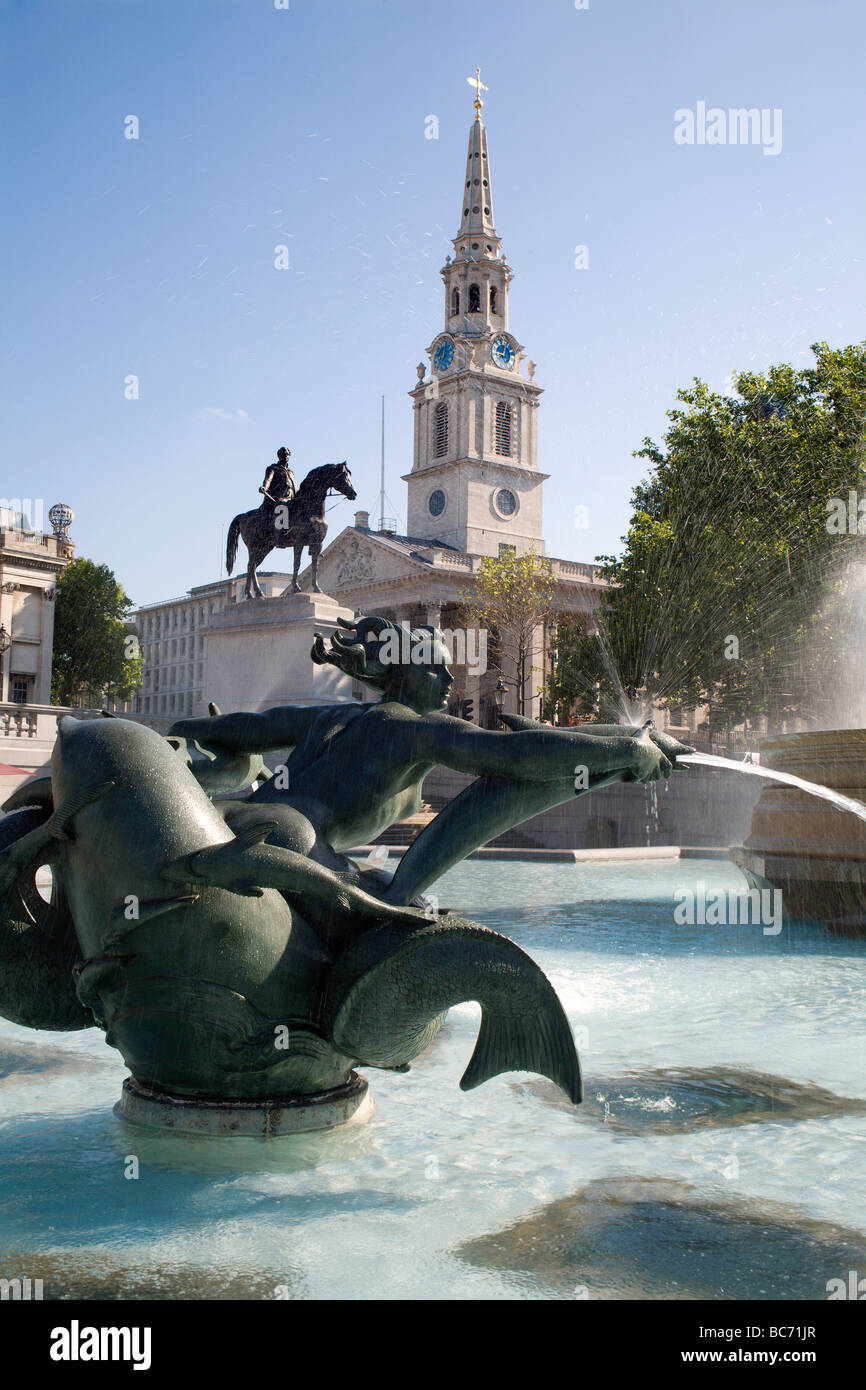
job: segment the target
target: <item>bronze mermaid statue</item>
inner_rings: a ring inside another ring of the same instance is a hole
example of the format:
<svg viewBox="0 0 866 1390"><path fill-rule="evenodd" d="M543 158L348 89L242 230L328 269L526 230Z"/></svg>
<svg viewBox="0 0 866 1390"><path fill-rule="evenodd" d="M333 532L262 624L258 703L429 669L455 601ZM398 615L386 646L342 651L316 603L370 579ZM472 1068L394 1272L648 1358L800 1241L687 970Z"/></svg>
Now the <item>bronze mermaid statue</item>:
<svg viewBox="0 0 866 1390"><path fill-rule="evenodd" d="M239 1100L316 1096L346 1086L356 1066L403 1070L430 1045L452 1004L475 999L483 1011L475 1049L460 1084L467 1090L507 1070L533 1071L552 1079L577 1104L581 1098L581 1072L571 1030L553 987L531 957L507 938L453 913L437 913L420 895L452 865L508 828L586 791L617 781L651 781L668 776L686 747L648 725L553 728L519 716L501 715L505 730L483 730L444 713L453 680L446 641L435 628L413 628L408 651L386 619L365 616L312 648L312 661L332 663L379 694L376 703L293 707L179 720L165 737L126 718L60 719L49 777L25 784L5 803L0 829L0 1015L33 1028L63 1030L100 1026L139 1084L174 1096ZM424 779L437 763L476 777L416 838L392 876L357 862L348 853L419 809ZM50 903L36 891L35 873L44 864L53 871ZM284 758L273 771L263 766L267 752Z"/></svg>

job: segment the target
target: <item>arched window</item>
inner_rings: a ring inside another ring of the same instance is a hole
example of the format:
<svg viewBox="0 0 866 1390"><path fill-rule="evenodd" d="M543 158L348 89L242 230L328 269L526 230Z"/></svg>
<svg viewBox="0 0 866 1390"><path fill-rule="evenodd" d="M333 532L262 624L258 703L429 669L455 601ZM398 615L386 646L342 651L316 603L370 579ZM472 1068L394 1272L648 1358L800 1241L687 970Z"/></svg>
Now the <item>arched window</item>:
<svg viewBox="0 0 866 1390"><path fill-rule="evenodd" d="M504 456L511 456L512 414L511 406L505 402L500 401L496 403L495 424L495 447L497 454Z"/></svg>
<svg viewBox="0 0 866 1390"><path fill-rule="evenodd" d="M468 313L477 313L481 311L480 294L480 288L478 284L471 284L469 287L469 296Z"/></svg>
<svg viewBox="0 0 866 1390"><path fill-rule="evenodd" d="M434 415L434 457L439 458L446 457L448 450L448 405L441 402L436 405Z"/></svg>
<svg viewBox="0 0 866 1390"><path fill-rule="evenodd" d="M491 314L497 314L498 311L497 306L497 291L496 287L491 285L489 293L489 306Z"/></svg>
<svg viewBox="0 0 866 1390"><path fill-rule="evenodd" d="M452 300L451 311L452 315L457 315L460 311L460 296L458 287L454 287L452 291Z"/></svg>

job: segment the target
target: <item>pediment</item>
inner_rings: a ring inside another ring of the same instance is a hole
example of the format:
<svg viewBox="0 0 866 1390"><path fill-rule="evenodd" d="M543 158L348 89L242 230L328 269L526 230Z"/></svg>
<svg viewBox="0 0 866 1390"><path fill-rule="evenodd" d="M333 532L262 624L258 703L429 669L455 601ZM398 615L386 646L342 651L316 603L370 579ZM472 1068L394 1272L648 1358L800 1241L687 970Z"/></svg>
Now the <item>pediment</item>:
<svg viewBox="0 0 866 1390"><path fill-rule="evenodd" d="M325 592L336 595L359 584L395 580L416 575L420 572L429 573L430 566L371 535L364 534L350 527L343 532L321 553L318 570L319 584Z"/></svg>

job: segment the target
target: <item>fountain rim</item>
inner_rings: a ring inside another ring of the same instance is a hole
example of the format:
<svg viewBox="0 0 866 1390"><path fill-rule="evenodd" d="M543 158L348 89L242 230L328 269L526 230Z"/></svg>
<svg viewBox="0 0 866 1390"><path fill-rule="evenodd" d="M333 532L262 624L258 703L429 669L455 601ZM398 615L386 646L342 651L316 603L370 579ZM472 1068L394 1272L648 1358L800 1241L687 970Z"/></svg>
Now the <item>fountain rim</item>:
<svg viewBox="0 0 866 1390"><path fill-rule="evenodd" d="M154 1130L219 1137L282 1137L325 1130L365 1121L371 1117L375 1108L366 1078L353 1071L345 1084L327 1091L260 1098L227 1098L186 1096L150 1087L130 1076L124 1080L120 1098L114 1108L115 1114L129 1123Z"/></svg>

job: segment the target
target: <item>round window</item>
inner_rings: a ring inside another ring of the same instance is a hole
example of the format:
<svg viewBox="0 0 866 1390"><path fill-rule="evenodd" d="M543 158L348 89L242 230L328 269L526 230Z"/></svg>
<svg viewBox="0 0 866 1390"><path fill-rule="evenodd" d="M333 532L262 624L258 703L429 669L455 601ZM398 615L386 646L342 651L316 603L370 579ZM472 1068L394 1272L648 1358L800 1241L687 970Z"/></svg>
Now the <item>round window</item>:
<svg viewBox="0 0 866 1390"><path fill-rule="evenodd" d="M444 491L440 489L436 489L431 494L428 501L428 508L430 513L435 517L439 516L444 512L446 504L446 497Z"/></svg>
<svg viewBox="0 0 866 1390"><path fill-rule="evenodd" d="M495 500L496 506L499 512L504 516L511 516L515 514L518 506L515 494L509 488L502 488L496 493Z"/></svg>

